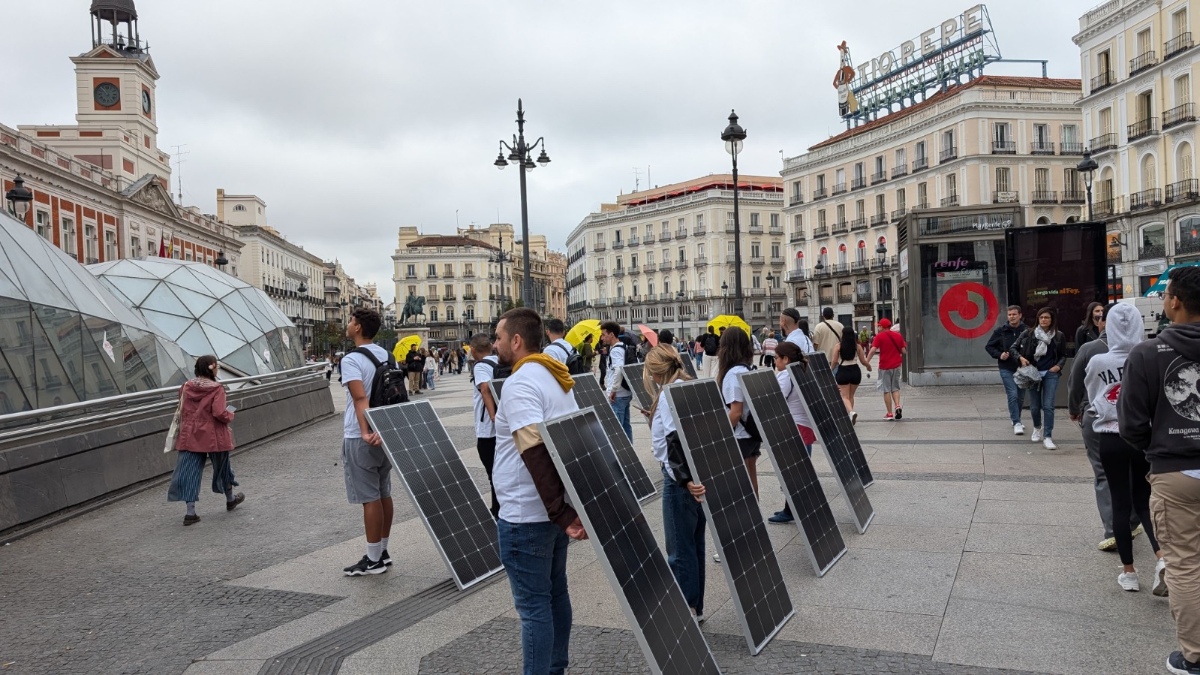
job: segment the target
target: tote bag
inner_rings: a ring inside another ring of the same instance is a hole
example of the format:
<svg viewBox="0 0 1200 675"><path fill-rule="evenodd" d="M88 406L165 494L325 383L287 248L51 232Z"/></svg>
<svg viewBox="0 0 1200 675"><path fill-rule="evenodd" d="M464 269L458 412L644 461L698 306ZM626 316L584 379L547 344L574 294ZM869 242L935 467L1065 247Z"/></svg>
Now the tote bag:
<svg viewBox="0 0 1200 675"><path fill-rule="evenodd" d="M176 407L165 441L163 453L169 453L175 449L175 445L179 432L179 428L181 420L182 408L182 397Z"/></svg>

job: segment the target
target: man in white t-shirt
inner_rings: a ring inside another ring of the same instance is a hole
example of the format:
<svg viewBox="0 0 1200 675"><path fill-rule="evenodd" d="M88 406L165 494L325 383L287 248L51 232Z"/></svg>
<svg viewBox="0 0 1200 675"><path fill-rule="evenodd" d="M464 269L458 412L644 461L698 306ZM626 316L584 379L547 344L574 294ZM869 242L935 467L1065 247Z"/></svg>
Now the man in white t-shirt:
<svg viewBox="0 0 1200 675"><path fill-rule="evenodd" d="M790 307L783 310L780 317L780 328L787 342L791 342L801 349L801 352L805 354L812 353L814 349L812 342L799 327L800 315L797 309Z"/></svg>
<svg viewBox="0 0 1200 675"><path fill-rule="evenodd" d="M384 573L392 563L387 548L393 514L393 503L390 493L390 478L391 464L382 447L382 440L369 426L366 416L376 367L366 355L352 351L343 356L340 363L341 382L346 391L342 461L348 501L352 504L361 504L368 551L361 560L343 570L348 577ZM346 337L354 342L356 349L367 349L379 362L386 363L390 357L386 350L372 342L381 324L380 313L370 309L356 309L346 326Z"/></svg>
<svg viewBox="0 0 1200 675"><path fill-rule="evenodd" d="M844 325L834 319L834 310L830 307L825 307L822 311L822 319L813 330L812 341L814 350L825 353L830 363L835 364L840 360L837 355L840 349Z"/></svg>
<svg viewBox="0 0 1200 675"><path fill-rule="evenodd" d="M550 319L545 322L546 330L546 334L551 342L541 351L551 356L565 365L575 350L565 339L566 329L564 322L558 319Z"/></svg>
<svg viewBox="0 0 1200 675"><path fill-rule="evenodd" d="M587 535L574 509L567 503L565 489L542 438L538 424L579 410L570 388L575 384L565 365L538 351L544 330L539 315L530 308L517 308L505 313L498 322L496 348L501 363L514 369L506 381L495 420L496 452L493 478L500 507L497 527L499 548L522 625L522 649L525 673L562 673L567 666L572 614L566 572L568 538L585 539Z"/></svg>
<svg viewBox="0 0 1200 675"><path fill-rule="evenodd" d="M495 369L498 365L498 358L494 353L489 337L483 333L479 333L472 337L470 343L472 355L478 360L472 362L471 368L474 420L477 442L477 451L487 474L491 488L491 502L490 509L494 518L499 517L499 504L497 499L493 477L496 446L495 419L497 407L487 383L494 378Z"/></svg>

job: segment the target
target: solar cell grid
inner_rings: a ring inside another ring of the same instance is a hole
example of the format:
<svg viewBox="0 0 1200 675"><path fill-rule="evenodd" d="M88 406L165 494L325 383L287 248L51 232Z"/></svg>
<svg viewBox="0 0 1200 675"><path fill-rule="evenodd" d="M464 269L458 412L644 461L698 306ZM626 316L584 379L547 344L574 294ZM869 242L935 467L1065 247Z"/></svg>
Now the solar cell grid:
<svg viewBox="0 0 1200 675"><path fill-rule="evenodd" d="M644 364L638 363L627 365L622 367L623 378L629 383L630 389L633 395L633 405L644 410L648 410L652 407L653 401L649 393L644 386L643 378L644 370ZM644 416L638 415L644 419Z"/></svg>
<svg viewBox="0 0 1200 675"><path fill-rule="evenodd" d="M703 674L720 672L704 637L690 611L648 523L626 481L608 441L595 410L583 410L540 425L543 437L570 498L577 511L653 673Z"/></svg>
<svg viewBox="0 0 1200 675"><path fill-rule="evenodd" d="M764 521L715 380L705 379L666 386L667 398L694 479L707 488L703 505L713 538L721 554L723 569L737 608L750 652L756 655L778 631L794 612Z"/></svg>
<svg viewBox="0 0 1200 675"><path fill-rule="evenodd" d="M573 377L575 384L572 391L580 408L593 407L612 447L635 496L640 501L653 496L657 491L655 484L642 464L633 446L621 427L604 392L591 374L581 374Z"/></svg>
<svg viewBox="0 0 1200 675"><path fill-rule="evenodd" d="M839 436L845 439L853 464L863 483L864 487L869 487L873 482L873 477L866 459L861 443L858 438L848 412L843 407L831 406L831 412L838 431ZM812 372L826 400L840 400L840 392L834 375L825 354L819 352L819 359L815 361Z"/></svg>
<svg viewBox="0 0 1200 675"><path fill-rule="evenodd" d="M801 389L801 399L815 427L815 431L842 486L842 491L855 518L856 525L860 533L864 533L874 515L874 510L866 494L864 483L851 455L850 444L856 445L861 453L861 446L851 427L848 436L837 422L839 415L849 420L838 391L828 392L813 373L822 369L829 371L828 361L823 353L811 353L806 355L809 364L799 363L791 365L788 369L794 381Z"/></svg>
<svg viewBox="0 0 1200 675"><path fill-rule="evenodd" d="M782 484L797 525L805 539L815 572L821 577L846 551L846 546L815 469L808 455L774 371L762 370L738 375L749 406L763 437L766 448Z"/></svg>
<svg viewBox="0 0 1200 675"><path fill-rule="evenodd" d="M381 436L385 452L395 468L459 588L465 589L501 570L495 522L475 483L429 401L417 401L386 407L370 409L366 414L371 425Z"/></svg>

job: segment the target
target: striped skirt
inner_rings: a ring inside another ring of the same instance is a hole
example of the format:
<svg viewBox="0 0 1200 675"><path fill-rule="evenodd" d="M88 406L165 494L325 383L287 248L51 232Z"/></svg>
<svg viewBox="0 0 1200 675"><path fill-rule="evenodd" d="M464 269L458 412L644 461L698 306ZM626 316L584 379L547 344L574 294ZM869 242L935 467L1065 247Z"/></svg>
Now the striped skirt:
<svg viewBox="0 0 1200 675"><path fill-rule="evenodd" d="M224 494L239 485L234 477L228 452L197 453L181 450L178 453L178 461L171 480L168 492L168 501L196 502L198 499L203 470L207 458L211 460L213 468L212 489L213 493Z"/></svg>

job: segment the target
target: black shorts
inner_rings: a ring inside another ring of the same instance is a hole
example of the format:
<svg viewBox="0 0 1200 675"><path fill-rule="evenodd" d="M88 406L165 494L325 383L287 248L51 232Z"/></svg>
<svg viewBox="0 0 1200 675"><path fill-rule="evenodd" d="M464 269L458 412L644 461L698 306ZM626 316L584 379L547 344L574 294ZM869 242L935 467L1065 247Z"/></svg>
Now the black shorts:
<svg viewBox="0 0 1200 675"><path fill-rule="evenodd" d="M862 379L862 371L858 364L844 364L838 366L835 376L836 383L839 385L861 385Z"/></svg>
<svg viewBox="0 0 1200 675"><path fill-rule="evenodd" d="M738 438L736 440L743 458L746 459L757 457L761 455L761 441L748 438Z"/></svg>

